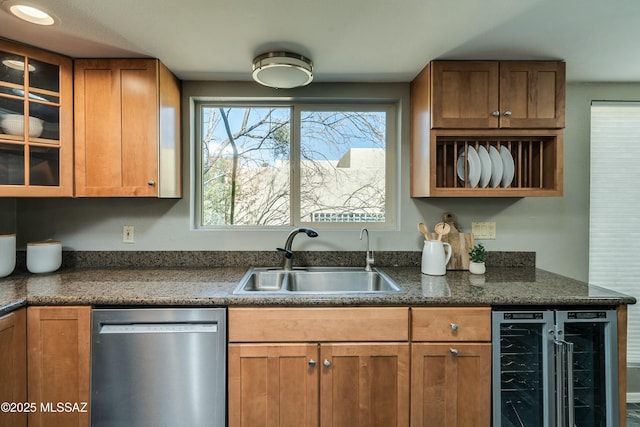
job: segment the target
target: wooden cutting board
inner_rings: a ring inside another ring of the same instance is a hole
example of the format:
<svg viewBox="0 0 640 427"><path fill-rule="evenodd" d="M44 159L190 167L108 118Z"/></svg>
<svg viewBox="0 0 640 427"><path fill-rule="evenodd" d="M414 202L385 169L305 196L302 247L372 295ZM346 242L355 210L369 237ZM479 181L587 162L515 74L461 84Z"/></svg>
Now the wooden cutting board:
<svg viewBox="0 0 640 427"><path fill-rule="evenodd" d="M468 253L474 245L474 238L472 233L460 233L455 223L455 218L453 214L449 212L445 212L442 217L443 222L445 222L450 225L450 233L442 237L442 241L450 244L452 248L452 256L446 267L447 270L468 270L470 259ZM437 239L438 235L434 233L430 233L433 239Z"/></svg>
<svg viewBox="0 0 640 427"><path fill-rule="evenodd" d="M468 254L474 244L473 233L449 233L448 235L444 236L442 240L448 242L452 248L452 256L447 266L447 270L468 270L470 259Z"/></svg>
<svg viewBox="0 0 640 427"><path fill-rule="evenodd" d="M474 244L473 233L467 233L451 232L448 234L443 236L441 240L451 245L452 249L452 256L446 267L447 270L468 270L470 259L468 253ZM438 235L435 233L429 233L431 239L437 240Z"/></svg>

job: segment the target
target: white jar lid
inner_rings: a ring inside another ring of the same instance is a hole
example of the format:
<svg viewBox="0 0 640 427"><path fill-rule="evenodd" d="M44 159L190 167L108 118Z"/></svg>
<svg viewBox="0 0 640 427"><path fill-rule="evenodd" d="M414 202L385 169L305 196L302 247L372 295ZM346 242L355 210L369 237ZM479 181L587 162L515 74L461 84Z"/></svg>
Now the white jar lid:
<svg viewBox="0 0 640 427"><path fill-rule="evenodd" d="M52 245L58 245L62 243L59 241L50 240L46 240L46 241L35 242L31 242L27 243L27 246L33 246Z"/></svg>

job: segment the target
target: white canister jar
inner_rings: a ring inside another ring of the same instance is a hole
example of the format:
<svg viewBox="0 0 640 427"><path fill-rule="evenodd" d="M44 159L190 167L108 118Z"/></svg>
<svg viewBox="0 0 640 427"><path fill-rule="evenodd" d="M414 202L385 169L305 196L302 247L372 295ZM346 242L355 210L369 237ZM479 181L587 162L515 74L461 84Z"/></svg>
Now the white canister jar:
<svg viewBox="0 0 640 427"><path fill-rule="evenodd" d="M9 275L14 271L16 262L16 234L0 234L0 278L5 277Z"/></svg>
<svg viewBox="0 0 640 427"><path fill-rule="evenodd" d="M32 273L47 273L55 271L60 268L62 261L62 242L49 240L50 241L35 242L27 243L27 258L26 262L28 271Z"/></svg>

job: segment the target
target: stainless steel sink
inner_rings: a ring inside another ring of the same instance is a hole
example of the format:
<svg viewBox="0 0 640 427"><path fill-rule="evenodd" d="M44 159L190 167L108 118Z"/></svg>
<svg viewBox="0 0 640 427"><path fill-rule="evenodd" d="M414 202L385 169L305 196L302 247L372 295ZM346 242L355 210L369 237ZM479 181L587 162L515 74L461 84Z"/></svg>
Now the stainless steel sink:
<svg viewBox="0 0 640 427"><path fill-rule="evenodd" d="M284 271L280 270L276 271L255 271L250 274L245 274L240 283L243 286L238 286L236 290L242 290L250 292L258 291L265 292L277 292L282 290L285 279L287 277Z"/></svg>
<svg viewBox="0 0 640 427"><path fill-rule="evenodd" d="M234 294L274 293L279 294L336 294L369 293L394 293L403 291L388 275L378 269L368 272L361 268L335 267L311 267L303 269L295 269L287 271L281 269L253 268L247 271L234 291Z"/></svg>

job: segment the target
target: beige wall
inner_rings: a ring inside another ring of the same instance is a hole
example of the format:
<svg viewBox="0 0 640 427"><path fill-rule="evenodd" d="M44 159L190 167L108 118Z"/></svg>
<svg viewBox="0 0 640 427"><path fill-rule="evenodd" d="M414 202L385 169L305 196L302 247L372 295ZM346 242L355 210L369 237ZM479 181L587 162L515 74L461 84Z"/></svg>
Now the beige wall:
<svg viewBox="0 0 640 427"><path fill-rule="evenodd" d="M469 230L472 221L495 221L497 225L497 240L482 241L489 250L520 250L537 252L537 267L584 280L588 277L589 143L589 110L591 99L640 99L640 84L569 84L567 90L567 126L565 136L565 196L560 198L483 199L413 199L409 198L408 84L371 85L363 84L340 86L315 84L290 93L322 98L332 93L376 96L384 98L402 98L402 130L400 158L401 182L398 189L400 212L398 230L372 230L373 250L420 250L421 240L415 224L425 220L432 226L444 211L450 210L457 214L458 222ZM284 242L288 229L272 231L207 231L190 229L189 144L191 122L185 117L184 124L185 197L179 200L132 199L18 199L16 208L19 247L28 241L49 238L60 239L68 249L85 250L272 250ZM230 94L267 96L277 93L253 84L228 84L201 82L184 82L184 107L188 109L190 95L226 96ZM356 250L364 248L359 238L359 228L345 232L320 232L320 238L295 240L294 249L315 250ZM122 225L135 225L135 244L121 244ZM2 221L4 207L0 208L0 221Z"/></svg>

